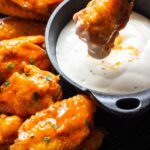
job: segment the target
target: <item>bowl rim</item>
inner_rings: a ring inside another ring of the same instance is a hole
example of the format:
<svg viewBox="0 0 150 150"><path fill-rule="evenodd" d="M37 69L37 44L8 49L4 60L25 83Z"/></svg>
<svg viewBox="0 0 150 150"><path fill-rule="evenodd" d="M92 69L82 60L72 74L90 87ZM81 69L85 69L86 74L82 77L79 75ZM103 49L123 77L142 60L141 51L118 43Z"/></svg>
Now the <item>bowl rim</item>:
<svg viewBox="0 0 150 150"><path fill-rule="evenodd" d="M48 56L50 59L52 63L52 64L57 72L58 73L60 74L63 79L69 83L74 87L92 96L97 99L98 96L95 95L100 95L100 99L98 100L103 106L107 111L109 106L110 107L114 104L108 105L109 98L110 99L115 98L114 101L116 99L133 98L140 100L140 103L138 107L131 110L123 110L116 108L115 109L116 112L127 113L134 113L132 114L139 112L139 111L142 112L144 108L146 111L146 107L149 107L150 103L150 101L148 101L148 98L150 98L150 88L146 89L147 90L142 90L138 92L135 92L127 94L120 94L106 93L93 90L89 89L78 84L67 76L60 68L57 61L56 56L56 54L55 54L51 52L51 48L49 43L50 37L50 29L52 25L54 20L57 15L61 10L64 6L70 2L74 1L72 0L66 0L59 4L58 6L54 11L50 17L47 24L45 32L45 43L46 49ZM100 100L104 98L108 100L105 104L102 100ZM108 110L112 112L114 112L114 108ZM111 107L116 107L114 106L113 106ZM56 46L55 49L56 51ZM53 56L55 55L55 57ZM58 37L57 38L58 40ZM97 103L97 100L96 101ZM146 101L148 102L145 102Z"/></svg>

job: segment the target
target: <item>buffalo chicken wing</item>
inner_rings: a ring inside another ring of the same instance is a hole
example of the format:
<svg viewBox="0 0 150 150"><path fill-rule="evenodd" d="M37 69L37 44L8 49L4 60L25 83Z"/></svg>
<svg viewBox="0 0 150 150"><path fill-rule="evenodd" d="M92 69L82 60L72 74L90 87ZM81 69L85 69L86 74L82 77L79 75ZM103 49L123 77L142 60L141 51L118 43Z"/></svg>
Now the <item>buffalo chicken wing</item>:
<svg viewBox="0 0 150 150"><path fill-rule="evenodd" d="M61 89L58 83L59 79L59 77L49 72L45 71L43 71L32 65L25 65L24 69L21 74L17 72L13 74L12 75L1 87L0 90L0 113L10 114L17 115L21 117L24 117L29 116L36 113L36 112L48 107L50 105L57 100L61 99Z"/></svg>
<svg viewBox="0 0 150 150"><path fill-rule="evenodd" d="M88 51L91 56L96 58L101 59L107 56L110 52L114 44L114 41L118 34L121 29L124 28L128 21L132 10L134 0L92 0L87 6L86 8L76 13L73 18L76 23L76 32L79 36L79 37L87 42L88 47Z"/></svg>
<svg viewBox="0 0 150 150"><path fill-rule="evenodd" d="M95 109L93 103L89 97L81 95L77 95L69 99L58 102L53 105L52 105L47 109L37 113L37 114L26 121L23 124L20 128L18 137L14 145L12 145L10 149L13 150L29 150L33 149L38 150L74 150L79 146L81 142L87 138L90 132L90 126L92 125L93 121L93 117Z"/></svg>
<svg viewBox="0 0 150 150"><path fill-rule="evenodd" d="M52 69L52 67L45 51L42 47L42 46L44 43L44 37L42 36L25 36L27 37L22 37L14 39L0 41L0 81L1 83L6 80L7 80L8 76L9 78L13 72L20 71L23 69L22 62L24 62L28 64L36 65L38 67L43 70L48 70Z"/></svg>

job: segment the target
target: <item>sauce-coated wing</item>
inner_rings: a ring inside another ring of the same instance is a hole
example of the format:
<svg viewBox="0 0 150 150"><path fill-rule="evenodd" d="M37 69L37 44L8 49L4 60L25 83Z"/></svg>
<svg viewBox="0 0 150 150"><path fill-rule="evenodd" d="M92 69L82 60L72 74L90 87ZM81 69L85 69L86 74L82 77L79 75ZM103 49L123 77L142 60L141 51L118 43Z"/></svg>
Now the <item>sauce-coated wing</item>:
<svg viewBox="0 0 150 150"><path fill-rule="evenodd" d="M42 36L25 36L27 37L22 37L14 39L6 40L4 40L0 42L0 81L1 83L4 81L14 72L22 70L23 66L22 67L22 62L24 62L28 64L36 65L38 67L43 70L52 70L52 67L48 58L46 52L42 47L42 46L44 43L44 37Z"/></svg>
<svg viewBox="0 0 150 150"><path fill-rule="evenodd" d="M86 8L78 12L74 15L74 20L76 23L76 32L79 36L82 39L86 40L87 44L88 44L89 52L90 55L96 58L101 59L107 56L110 52L110 51L114 44L114 41L118 34L121 29L124 28L128 21L132 10L134 0L92 0L87 6Z"/></svg>
<svg viewBox="0 0 150 150"><path fill-rule="evenodd" d="M25 9L27 9L41 14L50 15L50 14L52 11L62 0L10 0L15 3L21 7Z"/></svg>
<svg viewBox="0 0 150 150"><path fill-rule="evenodd" d="M77 95L69 99L58 102L53 105L52 105L47 109L43 111L39 112L34 116L33 116L23 124L19 130L19 133L18 138L15 142L15 144L11 146L11 150L29 150L33 149L38 150L75 150L80 143L89 135L90 129L89 129L93 121L93 116L95 109L93 103L89 97L81 95Z"/></svg>
<svg viewBox="0 0 150 150"><path fill-rule="evenodd" d="M10 0L0 0L0 13L3 14L11 16L23 18L30 19L45 21L48 19L49 15L45 15L31 11L30 11L27 9L25 9L21 7L15 3Z"/></svg>
<svg viewBox="0 0 150 150"><path fill-rule="evenodd" d="M0 145L12 144L17 137L19 127L20 127L23 121L22 119L17 116L7 116L2 114L1 116L0 114Z"/></svg>
<svg viewBox="0 0 150 150"><path fill-rule="evenodd" d="M43 71L32 65L25 65L23 72L21 73L16 72L1 86L0 95L0 113L11 114L17 115L21 117L29 116L36 113L36 112L48 107L51 104L57 100L61 99L62 94L60 86L58 83L59 79L59 77L49 72L45 71Z"/></svg>
<svg viewBox="0 0 150 150"><path fill-rule="evenodd" d="M76 150L85 150L83 149L90 150L98 150L102 144L103 142L104 137L104 133L100 130L95 128L92 128L88 137Z"/></svg>
<svg viewBox="0 0 150 150"><path fill-rule="evenodd" d="M0 40L4 40L8 39L15 38L22 36L37 35L44 35L45 25L45 24L39 22L27 20L20 19L11 17L6 17L8 18L4 18L0 19Z"/></svg>

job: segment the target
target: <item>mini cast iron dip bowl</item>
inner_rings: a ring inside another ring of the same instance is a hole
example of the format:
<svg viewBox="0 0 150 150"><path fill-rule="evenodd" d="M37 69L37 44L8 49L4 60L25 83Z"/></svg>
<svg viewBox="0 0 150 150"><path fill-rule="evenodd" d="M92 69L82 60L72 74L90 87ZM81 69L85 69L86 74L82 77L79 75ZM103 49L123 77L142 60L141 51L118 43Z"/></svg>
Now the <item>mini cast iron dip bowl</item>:
<svg viewBox="0 0 150 150"><path fill-rule="evenodd" d="M45 40L47 53L53 65L56 70L61 76L64 79L77 89L79 91L83 93L88 94L93 98L100 107L112 113L125 116L131 116L135 115L140 114L144 112L150 108L150 89L146 90L136 93L123 95L107 94L100 92L96 92L96 91L85 88L77 84L63 73L58 64L56 56L56 50L57 40L59 35L61 31L65 26L72 18L74 14L75 13L85 7L89 1L90 0L64 0L55 10L48 21L45 33ZM150 2L146 0L136 0L135 5L135 11L136 11L146 16L146 17L150 18Z"/></svg>

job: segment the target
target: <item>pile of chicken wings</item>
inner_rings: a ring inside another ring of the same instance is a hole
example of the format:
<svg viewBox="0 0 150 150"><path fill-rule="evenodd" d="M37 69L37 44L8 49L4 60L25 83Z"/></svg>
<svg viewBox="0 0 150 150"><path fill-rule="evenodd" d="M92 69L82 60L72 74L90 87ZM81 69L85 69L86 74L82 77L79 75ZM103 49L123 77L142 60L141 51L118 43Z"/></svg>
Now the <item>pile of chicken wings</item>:
<svg viewBox="0 0 150 150"><path fill-rule="evenodd" d="M0 14L8 15L0 19L0 149L5 150L84 150L97 150L102 143L104 135L102 131L95 128L93 119L96 108L92 99L88 96L79 94L67 99L63 99L63 95L61 87L59 84L59 75L54 74L52 65L46 53L44 43L44 37L45 23L42 22L47 20L51 13L62 0L0 0Z"/></svg>

